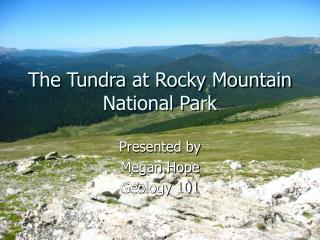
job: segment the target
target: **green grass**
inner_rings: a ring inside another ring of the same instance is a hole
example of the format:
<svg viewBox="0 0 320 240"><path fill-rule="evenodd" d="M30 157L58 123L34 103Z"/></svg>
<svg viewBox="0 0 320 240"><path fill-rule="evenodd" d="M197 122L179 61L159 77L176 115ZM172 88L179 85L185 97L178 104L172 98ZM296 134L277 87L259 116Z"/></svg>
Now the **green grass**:
<svg viewBox="0 0 320 240"><path fill-rule="evenodd" d="M266 225L262 223L257 223L256 226L260 231L265 231L266 229Z"/></svg>
<svg viewBox="0 0 320 240"><path fill-rule="evenodd" d="M230 108L222 109L215 112L208 111L191 114L177 118L164 121L160 122L152 123L146 126L140 127L123 132L122 135L128 134L147 133L154 133L173 130L185 128L190 127L203 126L217 124L227 123L226 118L236 114L248 111L254 111L258 109L262 109L275 107L280 105L280 102L274 102L276 103L271 103L255 105L241 106Z"/></svg>
<svg viewBox="0 0 320 240"><path fill-rule="evenodd" d="M106 202L108 204L119 204L118 200L113 198L108 198Z"/></svg>
<svg viewBox="0 0 320 240"><path fill-rule="evenodd" d="M100 173L106 170L111 171L120 169L120 161L129 160L146 163L160 159L164 161L191 162L200 163L202 176L211 176L228 179L236 174L255 179L262 182L268 181L276 176L289 175L300 169L308 169L320 166L320 98L312 98L287 103L259 106L247 106L222 110L218 112L209 112L197 113L173 111L160 113L156 112L120 118L117 117L105 122L86 127L71 127L61 128L57 132L9 143L0 143L0 160L17 159L46 154L51 151L57 151L62 154L86 155L78 160L40 161L32 167L34 171L33 176L23 176L15 174L15 167L0 166L0 173L3 180L0 187L5 189L11 185L22 187L23 197L17 196L10 196L4 201L0 202L0 215L13 222L11 230L4 239L14 239L15 233L21 230L16 223L20 220L20 215L12 212L15 208L20 213L31 207L35 197L45 200L49 199L53 192L63 192L67 194L78 188ZM163 141L172 143L189 141L202 144L199 156L184 152L175 154L155 153L150 154L119 152L118 145L120 140L124 140L130 143L159 143ZM243 169L233 172L223 161L227 159L232 159L241 161L246 165ZM247 116L260 111L262 116L257 120L246 119L234 121L227 120L238 113ZM304 106L290 111L278 112L287 108L293 105ZM250 166L249 162L254 159L258 161L259 169ZM45 189L48 183L54 186L54 189ZM75 180L66 184L67 177L71 177ZM110 201L106 204L117 204Z"/></svg>
<svg viewBox="0 0 320 240"><path fill-rule="evenodd" d="M311 213L307 212L303 212L303 216L308 219L312 219L313 215Z"/></svg>
<svg viewBox="0 0 320 240"><path fill-rule="evenodd" d="M56 133L36 137L11 143L0 143L0 159L14 159L43 154L55 150L64 153L108 156L112 156L121 159L129 159L137 161L148 161L157 159L179 161L211 162L232 159L247 161L254 159L262 161L275 161L292 166L311 168L319 163L320 149L319 150L320 136L319 108L310 108L303 111L289 113L281 116L257 120L224 124L215 124L187 127L164 132L118 135L119 133L131 128L135 123L128 124L128 121L142 122L147 123L152 122L155 116L151 113L124 118L114 119L98 125L94 125L87 128L79 127L64 128L64 131L73 132L66 136L61 134L61 129ZM120 139L132 143L158 143L162 141L174 143L180 140L184 142L188 140L194 143L201 143L202 147L199 156L195 156L184 151L178 154L161 154L157 153L149 154L119 152L118 146ZM215 116L216 112L209 113L205 112L204 117L208 123L207 115L211 114L210 118L214 118L218 121L223 121L221 116ZM193 119L198 113L179 117L179 119ZM117 131L113 133L110 132L110 125L117 125ZM166 124L165 120L160 125ZM104 126L107 130L103 131Z"/></svg>

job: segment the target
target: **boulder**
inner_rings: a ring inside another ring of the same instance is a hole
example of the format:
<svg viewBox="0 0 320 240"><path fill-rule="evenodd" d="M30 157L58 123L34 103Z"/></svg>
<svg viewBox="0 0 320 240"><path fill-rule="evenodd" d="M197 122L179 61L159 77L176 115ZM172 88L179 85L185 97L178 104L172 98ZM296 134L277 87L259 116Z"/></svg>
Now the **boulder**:
<svg viewBox="0 0 320 240"><path fill-rule="evenodd" d="M17 169L17 173L24 175L25 175L29 174L33 172L32 168L31 167L36 163L32 160L28 159L23 159L25 160L21 160L18 164Z"/></svg>
<svg viewBox="0 0 320 240"><path fill-rule="evenodd" d="M166 174L164 173L153 173L155 174L151 174L150 177L151 180L156 183L160 183L166 176Z"/></svg>
<svg viewBox="0 0 320 240"><path fill-rule="evenodd" d="M62 201L56 201L45 207L46 211L30 212L27 217L28 221L22 232L18 234L18 240L33 239L68 239L72 240L83 239L184 239L257 239L261 240L278 239L320 239L320 219L318 199L318 185L319 171L311 170L297 173L289 177L278 179L266 184L253 188L248 179L237 177L230 181L226 179L217 181L211 177L201 177L200 179L181 177L177 185L172 185L167 181L169 174L159 183L155 183L148 177L134 177L117 174L105 174L98 176L81 192L72 200L70 205L67 198ZM171 186L172 190L169 196L165 195L153 197L147 193L129 193L121 192L121 186L124 182L132 186L136 183L159 186L165 184ZM263 203L255 198L270 192L277 184L281 186L286 182L286 188L280 187L273 191L281 194L286 198L291 199L288 203L271 206ZM199 193L188 194L179 192L180 183L196 180L199 182Z"/></svg>
<svg viewBox="0 0 320 240"><path fill-rule="evenodd" d="M236 190L243 193L244 192L245 192L249 189L255 188L254 187L254 185L252 183L244 181L245 180L234 180L232 181L227 185L231 188L230 189Z"/></svg>
<svg viewBox="0 0 320 240"><path fill-rule="evenodd" d="M21 193L21 189L19 189L7 188L6 190L6 194L7 196L12 195L16 195Z"/></svg>
<svg viewBox="0 0 320 240"><path fill-rule="evenodd" d="M230 159L226 160L222 163L229 165L229 167L233 170L237 170L243 168L244 166L241 162L234 160L228 160Z"/></svg>
<svg viewBox="0 0 320 240"><path fill-rule="evenodd" d="M58 152L54 151L49 153L45 156L45 160L55 160L59 158L59 156Z"/></svg>
<svg viewBox="0 0 320 240"><path fill-rule="evenodd" d="M172 233L172 229L169 224L163 224L163 225L159 227L156 231L155 236L156 234L156 239L164 239L171 235Z"/></svg>
<svg viewBox="0 0 320 240"><path fill-rule="evenodd" d="M150 200L148 196L145 194L124 194L120 196L119 202L126 205L131 206L131 207L139 209L143 207L147 206Z"/></svg>
<svg viewBox="0 0 320 240"><path fill-rule="evenodd" d="M270 203L268 204L274 205L296 201L300 198L299 202L308 202L312 201L316 203L320 200L318 200L320 184L320 168L316 168L311 170L301 171L294 174L288 177L283 177L274 180L264 185L257 187L257 188L247 192L247 196L248 195L257 199L265 203Z"/></svg>
<svg viewBox="0 0 320 240"><path fill-rule="evenodd" d="M45 157L43 156L34 156L32 157L28 160L36 162L39 161L45 160Z"/></svg>
<svg viewBox="0 0 320 240"><path fill-rule="evenodd" d="M225 164L230 164L236 160L232 160L228 159L222 162Z"/></svg>
<svg viewBox="0 0 320 240"><path fill-rule="evenodd" d="M14 167L15 167L19 164L17 162L13 160L14 161L0 161L0 166L11 167L9 168Z"/></svg>
<svg viewBox="0 0 320 240"><path fill-rule="evenodd" d="M167 174L165 179L166 179L167 182L174 185L178 183L180 176L178 174L174 173L171 173Z"/></svg>
<svg viewBox="0 0 320 240"><path fill-rule="evenodd" d="M64 159L75 159L76 157L74 155L70 154L65 154L67 155L62 155L61 158Z"/></svg>
<svg viewBox="0 0 320 240"><path fill-rule="evenodd" d="M320 187L316 187L318 188L312 188L309 190L301 194L299 198L298 196L297 203L306 204L316 204L320 206Z"/></svg>
<svg viewBox="0 0 320 240"><path fill-rule="evenodd" d="M118 199L120 196L120 190L121 186L125 180L125 177L120 176L112 174L108 175L100 175L93 180L87 187L87 192L89 196L93 199L94 199L99 197L100 199L99 195L102 195L106 197L113 197Z"/></svg>
<svg viewBox="0 0 320 240"><path fill-rule="evenodd" d="M234 161L229 164L231 165L229 165L232 170L237 170L242 168L245 166L243 164L237 161Z"/></svg>
<svg viewBox="0 0 320 240"><path fill-rule="evenodd" d="M90 240L88 239L97 240L107 240L111 239L109 238L102 233L101 230L97 229L86 229L88 230L84 230L81 235L79 239L80 240Z"/></svg>

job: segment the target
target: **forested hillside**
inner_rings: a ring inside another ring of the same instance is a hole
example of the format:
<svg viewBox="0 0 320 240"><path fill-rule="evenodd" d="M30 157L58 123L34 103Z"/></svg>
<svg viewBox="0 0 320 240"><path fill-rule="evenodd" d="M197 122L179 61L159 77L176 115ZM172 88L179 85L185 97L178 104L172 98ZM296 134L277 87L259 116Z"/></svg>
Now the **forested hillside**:
<svg viewBox="0 0 320 240"><path fill-rule="evenodd" d="M32 50L19 51L2 49L0 56L0 107L1 111L0 130L0 141L10 141L56 130L58 127L72 125L87 125L111 118L116 115L127 115L133 113L127 111L115 112L103 110L103 95L113 95L124 99L127 95L148 98L165 98L172 94L174 95L174 102L176 106L181 95L187 95L193 98L202 98L210 94L218 99L217 106L226 107L270 102L304 96L319 95L320 77L319 45L312 42L294 40L290 45L291 38L281 40L258 43L230 43L223 45L196 45L164 47L129 48L117 50L110 50L91 53L76 53L60 51ZM132 74L147 72L152 76L158 71L162 71L168 74L179 75L184 74L188 71L201 76L209 76L214 72L228 72L228 74L246 75L260 72L273 73L280 71L284 74L290 74L293 78L293 89L237 89L214 88L208 85L201 93L195 89L169 88L155 88L152 83L155 79L151 79L151 89L133 89L129 86L125 88L105 88L101 89L95 88L84 89L67 87L65 75L66 71L78 71L82 74L103 74L107 71L111 74L120 74L126 76L130 81ZM58 89L31 88L31 77L27 75L27 71L43 71L48 74L57 74L62 76L62 87Z"/></svg>

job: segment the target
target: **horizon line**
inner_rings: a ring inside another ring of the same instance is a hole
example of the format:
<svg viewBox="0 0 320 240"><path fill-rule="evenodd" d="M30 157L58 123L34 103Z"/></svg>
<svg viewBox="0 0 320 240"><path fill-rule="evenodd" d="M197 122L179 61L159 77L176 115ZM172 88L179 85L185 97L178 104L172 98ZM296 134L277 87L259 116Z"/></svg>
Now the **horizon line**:
<svg viewBox="0 0 320 240"><path fill-rule="evenodd" d="M32 50L41 51L45 50L54 51L62 51L78 53L86 53L98 51L111 50L117 50L129 48L158 47L175 47L179 46L198 45L209 45L207 46L213 45L240 44L244 44L257 43L265 41L270 40L278 40L287 38L288 39L311 39L320 40L320 36L307 36L303 37L299 36L277 36L275 37L270 37L257 40L232 40L210 43L198 43L164 44L159 44L151 45L147 44L143 45L130 45L119 47L65 47L49 48L51 47L45 48L18 48L10 46L11 47L4 46L0 46L0 48L10 49L20 51ZM267 42L263 44L268 45ZM314 44L319 44L318 42Z"/></svg>

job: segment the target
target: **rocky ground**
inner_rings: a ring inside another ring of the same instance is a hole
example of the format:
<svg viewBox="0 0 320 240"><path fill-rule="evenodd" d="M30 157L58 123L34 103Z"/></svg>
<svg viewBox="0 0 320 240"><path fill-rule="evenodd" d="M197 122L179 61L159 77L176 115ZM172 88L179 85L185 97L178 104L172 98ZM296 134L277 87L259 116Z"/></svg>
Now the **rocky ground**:
<svg viewBox="0 0 320 240"><path fill-rule="evenodd" d="M277 178L266 183L258 182L250 178L235 174L227 179L218 179L212 176L197 176L187 177L169 173L155 174L144 177L131 176L115 171L107 171L100 173L81 188L82 182L77 182L77 177L70 174L68 178L63 180L63 185L70 185L68 189L62 187L61 192L69 192L70 194L59 194L58 188L52 188L56 194L51 193L51 198L42 199L38 201L30 201L38 204L26 208L19 220L20 231L17 235L17 239L127 239L256 239L292 239L296 240L305 239L320 239L320 167L310 170L299 171L290 176ZM69 156L60 156L56 153L51 153L46 156L3 163L14 168L19 176L36 177L41 168L34 168L42 162L48 161L54 165L62 164L66 161L81 163L81 157ZM240 162L231 160L218 163L233 172L241 171L249 165L254 169L265 168L262 164L256 161L252 161L246 166ZM6 199L12 199L18 195L20 200L26 189L13 188L9 186L5 191ZM3 217L0 223L0 231L4 233L8 227L8 219ZM127 193L127 190L137 191L138 193ZM52 186L62 184L62 182L55 182Z"/></svg>

